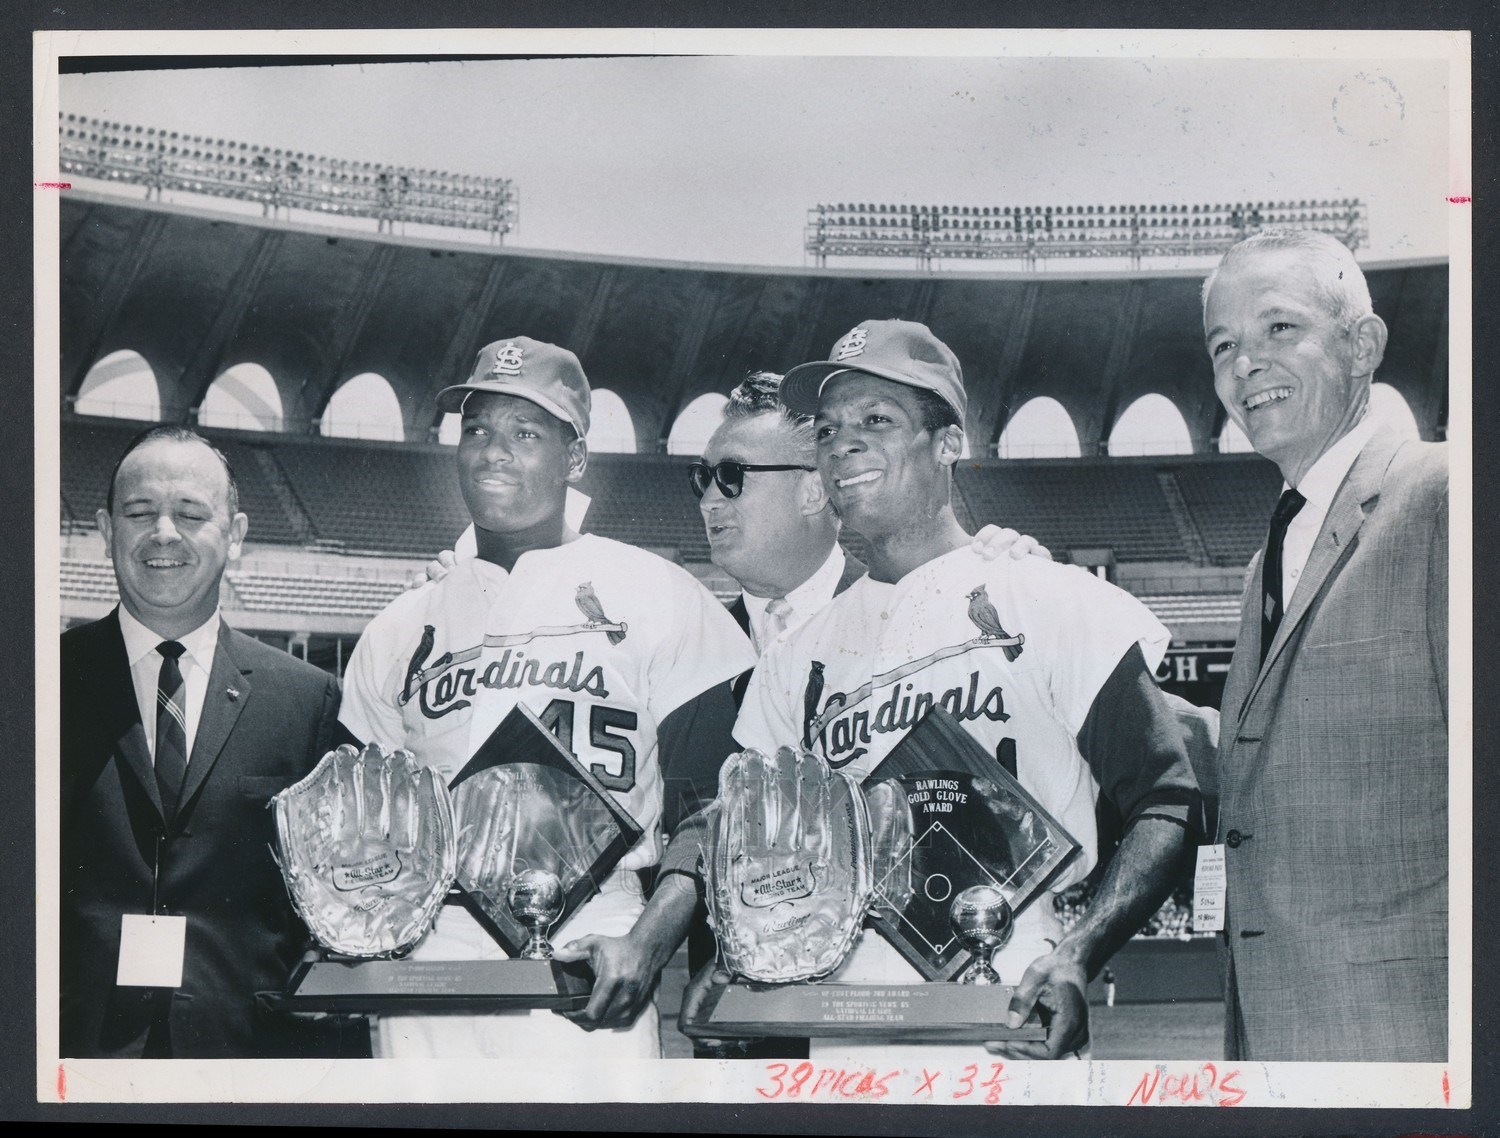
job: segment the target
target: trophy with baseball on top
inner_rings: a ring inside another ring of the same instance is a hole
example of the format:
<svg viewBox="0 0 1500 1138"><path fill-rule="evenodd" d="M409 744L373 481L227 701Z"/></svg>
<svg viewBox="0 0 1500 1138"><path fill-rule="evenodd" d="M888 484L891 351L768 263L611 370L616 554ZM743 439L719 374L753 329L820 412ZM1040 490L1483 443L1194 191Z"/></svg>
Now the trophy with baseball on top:
<svg viewBox="0 0 1500 1138"><path fill-rule="evenodd" d="M549 935L589 899L643 832L639 825L524 704L515 706L449 785L405 750L344 746L326 756L310 776L273 798L281 868L294 905L318 943L270 1003L287 1012L415 1012L578 1008L587 1003L593 979L585 964L554 961ZM505 952L507 959L439 961L409 958L446 903L462 905Z"/></svg>
<svg viewBox="0 0 1500 1138"><path fill-rule="evenodd" d="M1002 766L941 707L932 709L861 782L805 750L783 747L773 756L750 750L731 756L720 772L719 795L711 809L704 871L710 919L730 983L715 985L684 1002L680 1028L694 1038L835 1037L896 1042L1042 1041L1047 1031L1036 1014L1016 1029L1006 1025L1017 976L1001 976L991 961L1010 939L1016 916L1038 899L1079 852L1079 845ZM832 978L862 936L883 936L923 977L911 983L851 983Z"/></svg>

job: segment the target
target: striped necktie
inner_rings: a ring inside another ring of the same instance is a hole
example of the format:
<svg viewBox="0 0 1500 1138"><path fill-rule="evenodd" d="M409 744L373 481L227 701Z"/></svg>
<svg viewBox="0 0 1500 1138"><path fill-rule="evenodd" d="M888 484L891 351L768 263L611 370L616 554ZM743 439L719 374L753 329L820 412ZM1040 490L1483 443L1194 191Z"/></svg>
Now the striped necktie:
<svg viewBox="0 0 1500 1138"><path fill-rule="evenodd" d="M767 604L766 617L759 647L761 651L767 649L788 626L793 606L783 597L777 597Z"/></svg>
<svg viewBox="0 0 1500 1138"><path fill-rule="evenodd" d="M156 648L163 658L160 670L157 697L156 743L154 766L164 817L170 820L176 811L187 764L186 701L185 685L178 662L185 650L181 642L165 641Z"/></svg>

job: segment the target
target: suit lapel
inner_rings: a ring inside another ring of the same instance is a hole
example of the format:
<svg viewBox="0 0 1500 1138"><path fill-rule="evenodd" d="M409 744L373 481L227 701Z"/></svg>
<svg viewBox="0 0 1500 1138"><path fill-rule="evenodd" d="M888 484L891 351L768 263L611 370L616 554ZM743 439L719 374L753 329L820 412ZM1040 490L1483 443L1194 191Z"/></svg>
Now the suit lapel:
<svg viewBox="0 0 1500 1138"><path fill-rule="evenodd" d="M116 609L108 616L114 627L106 638L100 675L110 677L99 694L104 703L101 717L110 733L116 752L124 766L139 784L160 818L163 812L152 759L133 684L133 680Z"/></svg>
<svg viewBox="0 0 1500 1138"><path fill-rule="evenodd" d="M1307 563L1249 696L1252 700L1287 643L1327 584L1333 570L1351 551L1369 505L1379 494L1384 475L1401 443L1395 435L1382 431L1373 436L1358 456L1335 496L1308 558ZM1260 597L1261 591L1258 586L1253 596Z"/></svg>
<svg viewBox="0 0 1500 1138"><path fill-rule="evenodd" d="M187 808L218 761L227 740L252 691L248 671L242 671L235 660L230 629L221 622L218 641L196 736L192 746L180 801L179 814Z"/></svg>
<svg viewBox="0 0 1500 1138"><path fill-rule="evenodd" d="M741 629L746 635L750 636L749 616L743 593L740 593L730 606L728 611Z"/></svg>

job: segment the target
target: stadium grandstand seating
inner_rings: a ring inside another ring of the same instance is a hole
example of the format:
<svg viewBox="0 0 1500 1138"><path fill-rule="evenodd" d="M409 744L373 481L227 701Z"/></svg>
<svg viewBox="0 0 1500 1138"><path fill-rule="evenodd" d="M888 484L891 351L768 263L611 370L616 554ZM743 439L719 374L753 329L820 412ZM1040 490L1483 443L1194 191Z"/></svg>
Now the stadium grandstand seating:
<svg viewBox="0 0 1500 1138"><path fill-rule="evenodd" d="M1211 623L1236 623L1239 618L1240 596L1233 594L1144 594L1139 597L1159 620L1175 631L1182 624Z"/></svg>
<svg viewBox="0 0 1500 1138"><path fill-rule="evenodd" d="M956 512L966 527L995 522L1030 533L1057 551L1081 547L1111 547L1120 561L1180 561L1189 559L1157 476L1161 470L1174 473L1215 565L1243 565L1264 537L1263 489L1274 499L1276 471L1255 456L1204 456L1200 459L968 460L958 468ZM253 542L330 548L345 552L421 557L450 546L469 521L454 477L452 448L444 446L260 435L211 430L205 432L228 456L236 472ZM674 550L685 563L707 563L708 547L681 456L595 454L579 487L593 499L583 530L662 550ZM140 425L71 417L62 423L62 515L64 531L92 531L95 504L102 504L113 463ZM859 557L869 552L862 539L851 533L844 542Z"/></svg>
<svg viewBox="0 0 1500 1138"><path fill-rule="evenodd" d="M708 562L709 549L701 517L689 489L686 469L689 459L676 455L591 455L589 467L579 488L593 499L582 530L655 549L676 548L685 561Z"/></svg>
<svg viewBox="0 0 1500 1138"><path fill-rule="evenodd" d="M1080 547L1113 548L1119 561L1167 561L1188 559L1177 523L1163 493L1153 464L1133 461L972 460L959 464L956 483L976 524L996 522L1032 535L1057 552Z"/></svg>
<svg viewBox="0 0 1500 1138"><path fill-rule="evenodd" d="M1269 517L1281 488L1281 474L1271 462L1254 455L1212 457L1206 461L1185 462L1174 470L1175 480L1206 548L1211 564L1222 566L1245 565L1265 540Z"/></svg>
<svg viewBox="0 0 1500 1138"><path fill-rule="evenodd" d="M278 449L275 456L310 520L317 540L348 552L389 553L422 556L450 546L470 521L455 480L453 450L436 446L369 442L356 444L308 439Z"/></svg>
<svg viewBox="0 0 1500 1138"><path fill-rule="evenodd" d="M1182 536L1183 523L1197 530L1211 566L1243 566L1264 539L1269 501L1273 504L1280 478L1273 465L1254 455L1062 460L966 460L957 468L955 509L961 523L972 530L992 521L1033 535L1060 555L1077 548L1110 548L1119 562L1193 562ZM300 545L343 553L423 558L452 545L469 521L454 476L453 448L439 445L326 439L210 430L205 432L229 456L241 488L242 507L251 518L251 542ZM593 499L582 530L650 548L690 564L707 564L710 554L697 506L687 486L684 456L595 454L579 487ZM95 504L102 504L112 464L140 425L72 417L62 423L62 532L92 533ZM1161 477L1176 479L1188 517L1177 519L1162 487ZM869 549L860 536L846 533L844 545L865 560Z"/></svg>
<svg viewBox="0 0 1500 1138"><path fill-rule="evenodd" d="M339 576L311 576L231 570L226 574L244 609L265 612L281 612L371 618L407 587L404 580Z"/></svg>
<svg viewBox="0 0 1500 1138"><path fill-rule="evenodd" d="M119 599L112 564L106 560L78 559L65 557L61 563L60 594L63 601L98 602L112 605Z"/></svg>

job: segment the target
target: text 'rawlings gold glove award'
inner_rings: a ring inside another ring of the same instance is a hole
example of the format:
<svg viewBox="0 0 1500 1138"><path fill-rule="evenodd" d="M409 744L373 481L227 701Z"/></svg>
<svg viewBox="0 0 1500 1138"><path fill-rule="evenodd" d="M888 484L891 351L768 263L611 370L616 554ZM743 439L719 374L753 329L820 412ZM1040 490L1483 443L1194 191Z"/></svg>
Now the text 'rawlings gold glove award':
<svg viewBox="0 0 1500 1138"><path fill-rule="evenodd" d="M1016 1030L1005 1025L1016 976L1001 978L990 959L1009 940L1016 915L1037 899L1079 851L1078 844L1005 769L944 710L936 707L861 783L809 753L782 747L774 757L751 751L731 756L721 771L719 797L710 809L711 825L705 868L709 911L724 966L736 979L685 1006L680 1027L689 1036L708 1039L827 1036L913 1042L1043 1040L1046 1031L1035 1017ZM840 983L836 974L868 924L893 945L926 980L905 984Z"/></svg>

